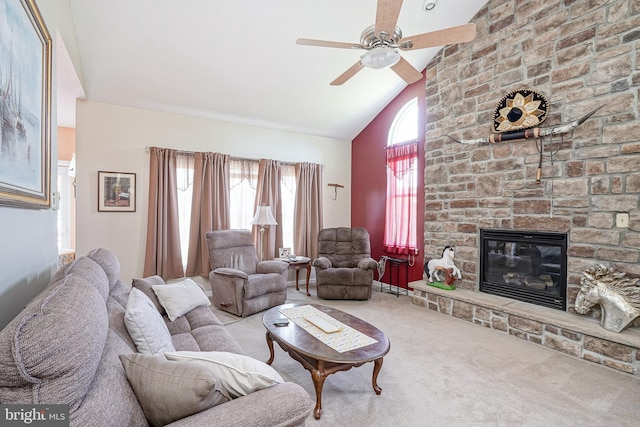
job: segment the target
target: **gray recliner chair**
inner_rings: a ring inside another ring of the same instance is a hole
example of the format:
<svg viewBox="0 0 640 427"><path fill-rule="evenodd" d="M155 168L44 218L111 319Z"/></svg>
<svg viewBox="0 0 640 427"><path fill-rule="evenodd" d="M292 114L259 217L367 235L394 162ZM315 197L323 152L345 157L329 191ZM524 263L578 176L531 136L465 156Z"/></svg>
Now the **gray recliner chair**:
<svg viewBox="0 0 640 427"><path fill-rule="evenodd" d="M372 296L373 271L378 267L376 261L371 258L370 239L368 231L363 227L354 228L340 227L338 228L329 228L321 230L318 237L318 247L319 257L314 260L312 265L315 266L317 294L319 298L331 299L368 300Z"/></svg>
<svg viewBox="0 0 640 427"><path fill-rule="evenodd" d="M278 260L259 261L250 230L217 230L206 233L210 265L212 270L209 275L212 291L212 298L215 306L221 309L239 316L244 317L285 303L287 292L287 276L288 264Z"/></svg>

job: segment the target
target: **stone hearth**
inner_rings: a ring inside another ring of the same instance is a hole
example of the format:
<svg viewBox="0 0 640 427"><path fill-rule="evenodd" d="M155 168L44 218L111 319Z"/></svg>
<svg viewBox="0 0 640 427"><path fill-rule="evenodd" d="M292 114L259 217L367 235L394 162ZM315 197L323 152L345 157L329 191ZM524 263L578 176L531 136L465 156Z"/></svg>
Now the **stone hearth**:
<svg viewBox="0 0 640 427"><path fill-rule="evenodd" d="M609 332L601 327L598 319L586 317L493 295L462 289L450 291L440 289L427 285L425 280L409 282L409 288L413 288L412 302L417 305L516 337L572 356L603 365L640 377L640 330L636 328L627 329L620 333Z"/></svg>

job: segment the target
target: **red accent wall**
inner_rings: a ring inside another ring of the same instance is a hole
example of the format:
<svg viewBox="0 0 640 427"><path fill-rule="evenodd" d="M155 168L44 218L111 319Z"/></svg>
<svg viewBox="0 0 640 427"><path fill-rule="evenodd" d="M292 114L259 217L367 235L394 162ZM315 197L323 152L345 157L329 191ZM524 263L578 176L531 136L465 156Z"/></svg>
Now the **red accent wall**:
<svg viewBox="0 0 640 427"><path fill-rule="evenodd" d="M386 182L385 149L389 130L398 111L412 98L418 97L419 110L424 113L419 115L418 189L417 236L419 248L424 248L423 240L424 232L424 192L419 189L424 187L424 148L426 120L426 80L423 73L423 79L407 87L379 113L376 117L352 142L352 173L351 182L352 190L351 223L352 227L364 227L370 232L372 257L378 261L384 255L396 258L406 258L406 255L391 254L384 251L383 241L386 192ZM423 249L415 256L415 264L409 268L408 281L422 280L423 274ZM400 268L400 284L406 283L407 279L404 268ZM390 266L387 262L387 268L382 281L389 284ZM394 270L394 279L398 276ZM373 276L377 279L377 273Z"/></svg>

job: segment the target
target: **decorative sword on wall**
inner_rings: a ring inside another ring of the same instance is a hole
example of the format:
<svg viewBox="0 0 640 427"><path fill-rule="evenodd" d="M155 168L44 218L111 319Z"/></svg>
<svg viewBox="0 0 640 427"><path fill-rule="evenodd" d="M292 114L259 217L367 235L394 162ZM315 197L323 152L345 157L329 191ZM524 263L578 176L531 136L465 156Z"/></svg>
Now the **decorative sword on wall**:
<svg viewBox="0 0 640 427"><path fill-rule="evenodd" d="M469 140L459 140L450 135L445 135L453 140L462 144L492 144L501 142L505 142L524 139L530 139L542 137L559 135L567 133L571 131L583 123L605 105L603 104L580 118L567 124L555 127L547 128L542 128L538 127L505 133L493 134L488 137Z"/></svg>

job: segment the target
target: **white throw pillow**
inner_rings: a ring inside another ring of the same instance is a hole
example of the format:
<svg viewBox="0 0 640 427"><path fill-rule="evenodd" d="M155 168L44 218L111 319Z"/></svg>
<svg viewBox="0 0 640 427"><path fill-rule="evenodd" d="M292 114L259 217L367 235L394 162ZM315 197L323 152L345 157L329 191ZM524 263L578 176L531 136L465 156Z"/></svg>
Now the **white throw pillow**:
<svg viewBox="0 0 640 427"><path fill-rule="evenodd" d="M170 333L164 320L153 303L143 292L136 288L132 288L128 300L124 318L125 325L139 352L145 354L154 354L175 351Z"/></svg>
<svg viewBox="0 0 640 427"><path fill-rule="evenodd" d="M201 352L177 351L165 353L165 357L170 360L181 361L188 360L205 365L212 369L223 387L227 390L230 396L234 398L246 395L255 391L273 386L284 382L281 376L270 366L265 363L244 355L227 352Z"/></svg>
<svg viewBox="0 0 640 427"><path fill-rule="evenodd" d="M200 306L210 306L211 302L199 285L192 280L188 278L180 282L169 284L151 286L157 296L160 303L165 309L170 320L173 321L179 317L187 313L193 309Z"/></svg>

